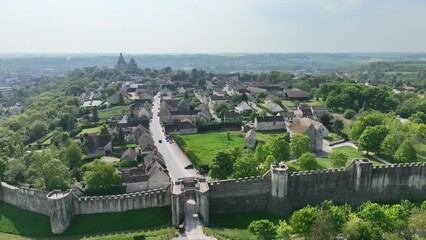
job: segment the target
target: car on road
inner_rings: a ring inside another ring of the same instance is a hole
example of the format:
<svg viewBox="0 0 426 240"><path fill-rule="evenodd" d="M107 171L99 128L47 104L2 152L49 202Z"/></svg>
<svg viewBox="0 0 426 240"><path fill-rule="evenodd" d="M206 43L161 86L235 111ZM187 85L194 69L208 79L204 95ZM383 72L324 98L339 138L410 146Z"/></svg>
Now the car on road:
<svg viewBox="0 0 426 240"><path fill-rule="evenodd" d="M162 143L162 140L158 140L159 143Z"/></svg>
<svg viewBox="0 0 426 240"><path fill-rule="evenodd" d="M190 164L186 166L185 165L184 169L193 169L194 168L193 164Z"/></svg>

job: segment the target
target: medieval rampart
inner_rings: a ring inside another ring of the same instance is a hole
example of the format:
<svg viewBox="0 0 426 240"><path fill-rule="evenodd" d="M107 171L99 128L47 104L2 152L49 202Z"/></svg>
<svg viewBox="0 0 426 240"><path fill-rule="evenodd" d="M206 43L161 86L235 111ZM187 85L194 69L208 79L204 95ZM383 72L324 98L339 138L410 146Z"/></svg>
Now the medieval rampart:
<svg viewBox="0 0 426 240"><path fill-rule="evenodd" d="M192 185L188 184L189 180L183 180L183 185L175 183L174 191L170 185L166 188L120 195L89 197L78 197L71 191L64 192L54 191L49 193L29 188L18 188L1 182L0 193L0 200L21 208L49 216L51 220L52 232L59 233L64 232L71 222L73 215L116 212L122 212L137 209L166 206L172 205L173 224L178 225L183 217L183 202L191 198L196 200L199 213L206 225L209 221L209 212L225 212L267 210L274 214L286 215L309 204L314 205L319 204L325 200L331 200L338 204L348 203L356 206L366 201L385 202L398 201L402 199L417 200L426 200L426 163L416 163L392 165L373 167L372 163L365 159L355 159L347 168L290 173L286 166L274 166L263 176L212 182L208 184L202 179L191 179Z"/></svg>
<svg viewBox="0 0 426 240"><path fill-rule="evenodd" d="M147 208L169 206L171 203L170 189L168 187L163 189L147 190L149 191L131 193L119 195L104 196L84 197L80 197L74 196L74 214L91 214L98 213L121 212L132 210Z"/></svg>
<svg viewBox="0 0 426 240"><path fill-rule="evenodd" d="M264 176L227 180L209 183L210 212L221 212L244 211L248 209L253 210L261 210L266 208L270 194L270 183L271 181L269 173Z"/></svg>
<svg viewBox="0 0 426 240"><path fill-rule="evenodd" d="M16 187L3 182L1 182L0 193L0 200L4 202L29 211L49 216L49 204L46 197L48 192L43 191L35 189L20 187Z"/></svg>
<svg viewBox="0 0 426 240"><path fill-rule="evenodd" d="M167 206L171 206L171 199L170 186L165 188L127 194L106 196L86 197L78 197L70 190L63 192L56 190L49 192L42 191L34 189L18 187L12 186L2 182L0 189L0 200L11 205L30 211L42 214L50 217L51 227L53 233L62 233L68 228L74 215L87 214L117 212L122 212L130 210Z"/></svg>

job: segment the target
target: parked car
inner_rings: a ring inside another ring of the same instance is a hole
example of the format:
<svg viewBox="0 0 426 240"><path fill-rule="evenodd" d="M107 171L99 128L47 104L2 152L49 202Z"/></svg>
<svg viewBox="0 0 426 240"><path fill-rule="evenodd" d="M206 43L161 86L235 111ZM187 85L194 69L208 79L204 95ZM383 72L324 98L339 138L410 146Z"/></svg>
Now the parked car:
<svg viewBox="0 0 426 240"><path fill-rule="evenodd" d="M194 168L193 164L190 164L184 167L186 169L193 169Z"/></svg>
<svg viewBox="0 0 426 240"><path fill-rule="evenodd" d="M159 143L162 143L162 140L158 140Z"/></svg>

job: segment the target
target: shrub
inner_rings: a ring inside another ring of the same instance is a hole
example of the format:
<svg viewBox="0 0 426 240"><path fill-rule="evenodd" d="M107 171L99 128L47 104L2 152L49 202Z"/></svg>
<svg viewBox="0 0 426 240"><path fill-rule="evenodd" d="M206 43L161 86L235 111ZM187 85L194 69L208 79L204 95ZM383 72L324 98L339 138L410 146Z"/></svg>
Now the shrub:
<svg viewBox="0 0 426 240"><path fill-rule="evenodd" d="M346 109L343 115L344 118L347 119L353 119L355 117L356 113L354 110L350 109Z"/></svg>

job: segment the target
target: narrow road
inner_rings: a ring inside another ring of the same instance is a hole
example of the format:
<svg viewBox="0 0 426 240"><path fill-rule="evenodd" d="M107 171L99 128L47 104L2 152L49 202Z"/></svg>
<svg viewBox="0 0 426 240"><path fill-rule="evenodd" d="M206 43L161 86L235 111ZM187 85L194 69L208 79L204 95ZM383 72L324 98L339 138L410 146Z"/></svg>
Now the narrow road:
<svg viewBox="0 0 426 240"><path fill-rule="evenodd" d="M170 177L175 181L180 178L187 177L193 177L198 176L197 170L193 169L186 169L184 168L192 163L188 158L182 151L175 143L170 143L166 141L164 132L160 124L158 113L160 104L160 98L159 93L154 97L152 115L153 113L152 119L150 125L150 130L156 146L158 150L163 156L167 166L169 173ZM160 139L163 143L158 143Z"/></svg>

